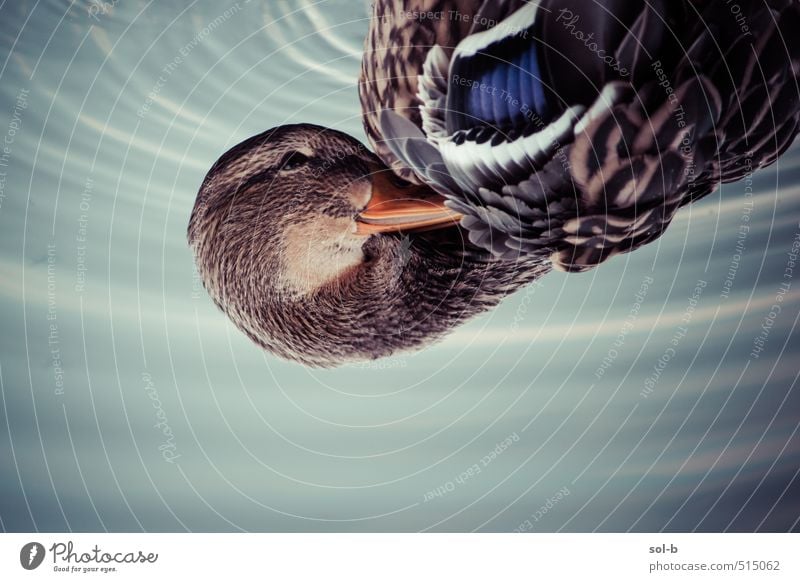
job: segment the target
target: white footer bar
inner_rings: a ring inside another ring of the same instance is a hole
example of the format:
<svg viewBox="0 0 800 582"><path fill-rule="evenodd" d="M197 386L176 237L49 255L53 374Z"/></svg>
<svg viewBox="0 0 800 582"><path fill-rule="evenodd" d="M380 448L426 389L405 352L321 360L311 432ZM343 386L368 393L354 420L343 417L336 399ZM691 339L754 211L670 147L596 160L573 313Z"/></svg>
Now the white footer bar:
<svg viewBox="0 0 800 582"><path fill-rule="evenodd" d="M327 581L477 581L560 580L565 579L630 581L717 580L722 577L744 581L800 580L800 537L796 534L5 534L0 536L0 580L185 580L187 576L232 580Z"/></svg>

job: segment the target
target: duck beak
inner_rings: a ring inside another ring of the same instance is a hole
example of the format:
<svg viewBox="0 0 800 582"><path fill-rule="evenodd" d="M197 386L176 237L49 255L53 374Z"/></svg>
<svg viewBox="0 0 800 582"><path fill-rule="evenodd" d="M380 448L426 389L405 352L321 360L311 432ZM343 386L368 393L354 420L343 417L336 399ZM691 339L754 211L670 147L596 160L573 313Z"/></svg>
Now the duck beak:
<svg viewBox="0 0 800 582"><path fill-rule="evenodd" d="M412 186L405 188L398 188L389 179L388 172L384 171L373 174L372 196L367 206L356 219L357 228L355 233L367 236L378 233L425 230L455 226L463 216L445 206L445 198L425 186Z"/></svg>

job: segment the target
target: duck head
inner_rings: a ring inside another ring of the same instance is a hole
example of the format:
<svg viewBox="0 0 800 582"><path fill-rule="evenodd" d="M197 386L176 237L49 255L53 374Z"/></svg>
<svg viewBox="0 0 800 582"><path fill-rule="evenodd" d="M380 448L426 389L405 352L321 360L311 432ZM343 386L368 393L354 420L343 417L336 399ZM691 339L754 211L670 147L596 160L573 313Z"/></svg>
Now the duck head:
<svg viewBox="0 0 800 582"><path fill-rule="evenodd" d="M387 356L396 351L417 348L437 338L459 323L499 302L503 295L533 278L529 266L497 261L469 246L456 224L459 216L445 207L442 198L430 189L401 180L358 141L336 130L305 124L278 127L251 138L229 150L213 165L200 188L190 220L188 236L202 281L213 300L253 341L274 354L312 366L332 366Z"/></svg>

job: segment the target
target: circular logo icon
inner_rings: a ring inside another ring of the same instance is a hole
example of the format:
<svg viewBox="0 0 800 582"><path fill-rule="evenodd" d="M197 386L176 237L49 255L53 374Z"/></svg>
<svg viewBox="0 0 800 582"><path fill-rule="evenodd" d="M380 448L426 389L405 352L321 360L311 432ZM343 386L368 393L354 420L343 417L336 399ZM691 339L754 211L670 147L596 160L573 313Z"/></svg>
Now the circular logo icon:
<svg viewBox="0 0 800 582"><path fill-rule="evenodd" d="M20 552L20 562L23 568L27 570L33 570L40 566L45 557L45 549L43 545L37 542L30 542L23 546Z"/></svg>

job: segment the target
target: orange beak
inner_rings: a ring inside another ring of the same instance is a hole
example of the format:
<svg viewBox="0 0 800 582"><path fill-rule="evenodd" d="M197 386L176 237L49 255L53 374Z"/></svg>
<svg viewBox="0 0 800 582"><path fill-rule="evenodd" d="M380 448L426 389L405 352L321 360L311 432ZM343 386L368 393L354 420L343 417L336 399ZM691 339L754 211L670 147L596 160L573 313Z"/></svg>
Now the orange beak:
<svg viewBox="0 0 800 582"><path fill-rule="evenodd" d="M356 219L358 235L369 235L388 232L425 230L455 226L463 216L451 210L444 205L445 198L425 186L412 186L400 188L392 184L388 177L388 170L373 175L372 196L367 206Z"/></svg>

